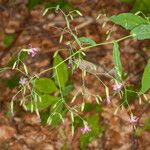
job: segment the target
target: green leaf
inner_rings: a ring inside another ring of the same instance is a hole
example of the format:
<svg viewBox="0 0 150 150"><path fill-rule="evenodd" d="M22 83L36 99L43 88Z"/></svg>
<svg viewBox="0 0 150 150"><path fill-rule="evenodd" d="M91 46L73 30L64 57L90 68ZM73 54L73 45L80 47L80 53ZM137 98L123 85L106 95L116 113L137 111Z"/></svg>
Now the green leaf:
<svg viewBox="0 0 150 150"><path fill-rule="evenodd" d="M67 85L64 89L63 94L64 97L68 97L70 93L73 89L74 88L73 84L71 84Z"/></svg>
<svg viewBox="0 0 150 150"><path fill-rule="evenodd" d="M60 88L64 89L69 77L68 70L67 66L66 65L63 61L63 60L60 55L57 55L54 57L53 66L57 67L54 69L54 76L55 82Z"/></svg>
<svg viewBox="0 0 150 150"><path fill-rule="evenodd" d="M110 20L116 24L120 25L126 29L129 30L131 30L138 26L142 24L148 24L148 21L141 17L137 15L130 13L121 13L123 14L115 15L110 17Z"/></svg>
<svg viewBox="0 0 150 150"><path fill-rule="evenodd" d="M82 37L78 38L80 42L82 42L88 44L92 46L96 45L96 42L91 39L85 37Z"/></svg>
<svg viewBox="0 0 150 150"><path fill-rule="evenodd" d="M36 103L33 102L34 103L30 102L29 102L26 104L27 110L31 110L31 105L33 104L34 107L33 108L34 112L36 108L35 105L35 103L37 104L36 105L39 111L43 110L47 108L51 105L55 104L60 98L58 97L48 95L44 95L42 96L41 97L41 102L39 101L35 102Z"/></svg>
<svg viewBox="0 0 150 150"><path fill-rule="evenodd" d="M60 0L56 2L49 2L46 4L46 8L49 8L56 7L58 4L60 8L66 10L72 10L74 8L71 3L70 3L65 0Z"/></svg>
<svg viewBox="0 0 150 150"><path fill-rule="evenodd" d="M123 89L123 95L120 101L120 104L122 104L126 107L128 107L128 102L129 104L133 102L135 102L133 101L138 99L138 95L134 92L132 91L136 91L135 87L131 86L128 87L126 87L126 93ZM127 98L128 101L126 101Z"/></svg>
<svg viewBox="0 0 150 150"><path fill-rule="evenodd" d="M150 0L136 0L133 8L133 12L137 12L140 11L144 13L145 14L146 13L150 13Z"/></svg>
<svg viewBox="0 0 150 150"><path fill-rule="evenodd" d="M134 2L136 0L120 0L121 2L130 3Z"/></svg>
<svg viewBox="0 0 150 150"><path fill-rule="evenodd" d="M144 129L149 131L150 129L150 117L148 117L145 122L144 127Z"/></svg>
<svg viewBox="0 0 150 150"><path fill-rule="evenodd" d="M150 88L150 59L149 59L147 64L144 70L143 76L142 77L142 81L141 92L143 93L147 92Z"/></svg>
<svg viewBox="0 0 150 150"><path fill-rule="evenodd" d="M30 10L32 9L42 1L40 0L29 0L27 5Z"/></svg>
<svg viewBox="0 0 150 150"><path fill-rule="evenodd" d="M17 54L13 56L6 66L11 67L12 67L15 62L16 62L18 58L18 54ZM27 58L28 54L27 52L21 52L20 56L20 60L23 61Z"/></svg>
<svg viewBox="0 0 150 150"><path fill-rule="evenodd" d="M150 39L150 24L148 25L141 25L135 28L131 31L131 35L132 35L139 40Z"/></svg>
<svg viewBox="0 0 150 150"><path fill-rule="evenodd" d="M83 133L80 137L80 147L82 150L86 148L86 147L89 143L90 142L95 138L97 137L99 133L103 131L103 130L104 129L100 128L99 121L99 116L100 115L96 114L92 116L89 116L89 118L87 118L87 122L88 122L91 129L91 132L84 134Z"/></svg>
<svg viewBox="0 0 150 150"><path fill-rule="evenodd" d="M90 103L86 103L85 105L84 112L86 113L94 111L94 112L99 113L102 111L101 105L97 105L96 103L92 104Z"/></svg>
<svg viewBox="0 0 150 150"><path fill-rule="evenodd" d="M117 79L121 81L122 79L122 67L120 59L120 54L119 47L118 43L114 42L113 51L113 59L115 67L115 70Z"/></svg>
<svg viewBox="0 0 150 150"><path fill-rule="evenodd" d="M3 41L3 45L5 49L6 48L9 47L12 42L13 42L15 38L15 34L7 34L4 39Z"/></svg>
<svg viewBox="0 0 150 150"><path fill-rule="evenodd" d="M52 126L54 128L55 127L62 122L62 121L59 115L58 114L61 114L62 118L66 116L65 115L67 111L68 110L64 107L64 103L60 102L53 110L53 107L52 107L50 112L52 113L50 114L55 113L56 113L56 115L52 116L51 128Z"/></svg>
<svg viewBox="0 0 150 150"><path fill-rule="evenodd" d="M16 74L11 77L11 78L4 81L7 87L10 87L8 88L12 89L18 86L19 78L20 77Z"/></svg>
<svg viewBox="0 0 150 150"><path fill-rule="evenodd" d="M52 80L48 78L38 78L40 79L36 79L34 84L34 88L35 88L39 91L43 93L52 93L57 91L58 90L53 80Z"/></svg>

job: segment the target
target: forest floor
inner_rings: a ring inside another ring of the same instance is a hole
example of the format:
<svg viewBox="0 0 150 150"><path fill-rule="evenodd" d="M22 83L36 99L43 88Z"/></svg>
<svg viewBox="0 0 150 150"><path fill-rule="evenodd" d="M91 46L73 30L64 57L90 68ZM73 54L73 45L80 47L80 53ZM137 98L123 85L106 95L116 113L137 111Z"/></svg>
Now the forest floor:
<svg viewBox="0 0 150 150"><path fill-rule="evenodd" d="M0 67L4 67L14 54L18 53L21 48L26 48L30 44L39 49L38 54L33 58L30 57L26 62L29 69L33 73L39 72L47 68L52 65L52 57L55 51L66 47L65 43L70 40L70 36L66 35L64 40L60 45L59 40L61 33L61 31L55 27L64 27L66 24L63 16L54 12L49 12L46 16L42 16L44 9L44 4L35 6L30 12L26 5L27 1L18 0L10 4L9 2L0 2ZM8 84L19 79L17 75L11 71L8 71L0 76L0 150L80 150L80 145L79 138L81 133L79 128L75 129L75 134L72 138L70 127L70 120L67 116L64 124L60 124L56 129L46 125L41 125L39 120L35 113L24 112L21 108L12 118L9 112L9 107L11 98L17 91L19 87L14 87ZM117 97L112 100L111 106L106 105L105 102L101 104L101 112L98 114L100 118L99 124L103 127L105 123L105 129L93 141L89 143L86 149L89 150L128 150L132 148L138 150L150 150L150 131L142 129L146 121L150 115L150 110L145 103L139 104L138 98L135 98L130 104L133 111L136 116L142 116L138 125L138 136L135 136L133 127L125 121L129 116L128 110L123 107L114 117L114 112L118 104L118 99ZM95 19L99 13L107 14L109 16L124 12L129 12L132 7L128 4L119 2L119 0L106 0L79 0L72 2L73 7L78 9L82 12L83 17L76 16L72 23L72 27L77 29L78 33L78 36L88 37L98 43L106 40L106 33L111 27L112 28L112 33L110 39L111 40L117 39L129 34L120 27L114 26L109 22L102 28L107 16L103 16L100 20ZM125 72L131 77L128 79L126 84L134 85L134 87L138 87L140 82L144 67L150 54L150 48L149 41L139 41L131 39L128 39L120 43L121 59ZM86 60L98 65L102 65L106 70L111 70L113 67L112 52L112 45L105 45L103 46L90 49L86 52ZM88 74L85 80L86 85L89 91L93 93L101 93L101 95L105 95L105 91L93 75ZM76 70L71 78L74 83L74 88L71 95L78 90L82 83L81 74L80 70ZM4 47L3 40L7 34L15 35L13 41L8 47ZM112 82L109 78L101 77L104 82L111 90ZM61 52L62 57L67 58L67 52ZM77 102L80 103L81 99L79 96ZM94 111L90 111L91 115Z"/></svg>

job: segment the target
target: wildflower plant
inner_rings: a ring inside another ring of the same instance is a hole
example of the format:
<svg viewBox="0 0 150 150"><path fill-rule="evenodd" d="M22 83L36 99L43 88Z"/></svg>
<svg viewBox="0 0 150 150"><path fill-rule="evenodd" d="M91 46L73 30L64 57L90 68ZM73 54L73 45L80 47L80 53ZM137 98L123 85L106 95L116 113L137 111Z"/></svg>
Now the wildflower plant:
<svg viewBox="0 0 150 150"><path fill-rule="evenodd" d="M60 54L61 49L56 51L53 56L53 66L36 74L32 74L32 72L29 72L28 68L21 58L22 53L26 53L30 55L34 60L39 49L33 48L30 44L28 48L21 49L15 61L12 66L7 67L0 69L0 73L9 70L15 70L21 73L21 77L19 82L20 84L20 88L18 92L12 97L11 104L11 111L14 116L14 103L20 94L20 105L27 111L35 112L39 118L42 110L48 110L47 124L51 125L55 125L61 121L64 123L65 121L64 119L66 114L69 113L70 115L72 135L74 134L75 127L74 126L76 116L81 119L84 127L80 130L84 134L92 131L91 127L81 114L84 111L86 102L84 97L87 92L85 84L85 78L87 74L91 74L96 77L98 81L102 84L105 90L106 95L103 99L101 95L96 95L92 93L87 93L91 96L95 98L95 102L99 105L106 99L107 104L111 104L113 97L120 94L120 98L124 97L122 103L116 108L115 115L119 109L122 105L126 104L129 110L129 115L133 113L131 108L129 102L127 94L129 90L128 89L126 84L126 80L120 58L120 54L119 45L120 42L130 38L134 38L140 40L150 39L150 22L148 17L142 17L138 14L126 13L121 14L112 16L107 19L113 23L121 26L131 32L126 36L115 40L98 43L86 37L78 37L78 36L71 26L71 22L74 18L74 14L81 16L83 16L80 11L76 10L71 11L67 14L63 11L58 6L54 8L49 8L44 11L43 16L47 14L50 9L55 9L56 13L62 13L66 22L66 27L63 27L59 42L61 43L63 40L65 32L72 36L72 40L67 42L67 43L70 48L65 50L68 52L68 58L63 59ZM113 75L109 72L99 70L98 66L94 64L85 61L87 49L97 47L103 45L113 45L113 58L115 75ZM68 82L70 74L69 72L73 73L76 68L81 69L82 75L82 85L79 90L75 93L71 99L71 103L67 101L70 93L73 88L71 84ZM142 79L141 88L139 91L129 91L137 94L140 100L142 96L146 99L148 99L144 93L148 91L150 87L150 59L145 68ZM102 75L107 76L115 82L112 86L114 91L114 95L110 95L108 87L100 77ZM76 101L78 94L82 94L83 100L80 106L71 106ZM132 115L129 121L131 124L135 124L139 120ZM44 74L50 72L54 73L51 78L42 77ZM72 46L76 44L76 48ZM99 19L100 15L96 18Z"/></svg>

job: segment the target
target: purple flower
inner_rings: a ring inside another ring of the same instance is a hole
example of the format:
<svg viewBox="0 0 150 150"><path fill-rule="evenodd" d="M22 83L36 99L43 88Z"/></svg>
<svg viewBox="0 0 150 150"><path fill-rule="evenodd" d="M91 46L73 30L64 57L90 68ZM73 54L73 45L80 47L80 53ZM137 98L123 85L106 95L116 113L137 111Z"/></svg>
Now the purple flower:
<svg viewBox="0 0 150 150"><path fill-rule="evenodd" d="M83 134L87 133L91 131L91 128L87 125L83 128L81 128L81 130L82 134Z"/></svg>
<svg viewBox="0 0 150 150"><path fill-rule="evenodd" d="M27 78L21 77L19 83L23 86L27 84L28 83Z"/></svg>
<svg viewBox="0 0 150 150"><path fill-rule="evenodd" d="M138 122L139 118L135 116L132 116L128 119L129 123L134 124L136 124Z"/></svg>
<svg viewBox="0 0 150 150"><path fill-rule="evenodd" d="M31 44L29 44L29 49L28 54L32 55L30 56L33 57L37 54L37 48L33 48Z"/></svg>
<svg viewBox="0 0 150 150"><path fill-rule="evenodd" d="M122 83L117 83L112 86L114 91L119 92L121 91L123 87Z"/></svg>
<svg viewBox="0 0 150 150"><path fill-rule="evenodd" d="M72 65L71 63L68 63L67 66L69 69L73 66Z"/></svg>

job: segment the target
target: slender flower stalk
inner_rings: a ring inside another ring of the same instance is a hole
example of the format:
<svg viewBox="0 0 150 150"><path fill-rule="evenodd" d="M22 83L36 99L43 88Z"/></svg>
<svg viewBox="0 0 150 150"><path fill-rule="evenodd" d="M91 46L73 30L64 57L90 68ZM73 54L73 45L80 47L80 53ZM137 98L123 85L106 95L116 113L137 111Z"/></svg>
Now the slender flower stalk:
<svg viewBox="0 0 150 150"><path fill-rule="evenodd" d="M108 106L111 102L111 97L110 96L106 98L106 102Z"/></svg>

